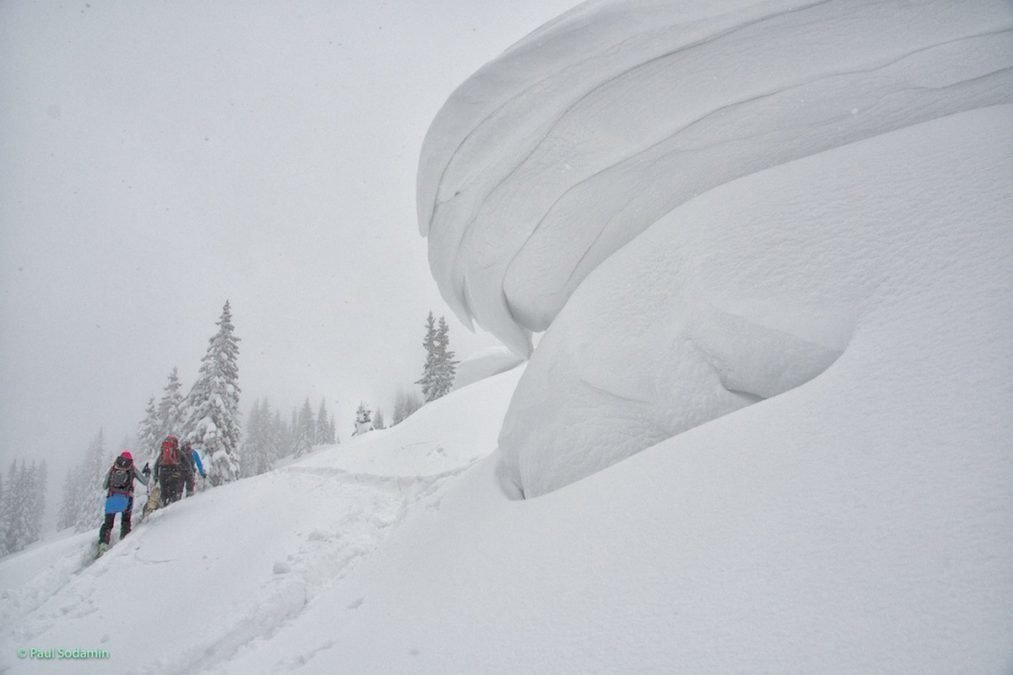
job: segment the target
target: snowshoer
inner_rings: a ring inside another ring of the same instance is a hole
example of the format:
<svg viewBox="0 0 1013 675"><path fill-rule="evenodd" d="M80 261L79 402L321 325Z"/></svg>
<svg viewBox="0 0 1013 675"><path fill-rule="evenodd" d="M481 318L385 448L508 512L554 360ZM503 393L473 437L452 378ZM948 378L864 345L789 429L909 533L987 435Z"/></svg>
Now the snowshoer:
<svg viewBox="0 0 1013 675"><path fill-rule="evenodd" d="M120 539L124 538L131 530L131 518L133 502L134 480L138 480L146 486L151 470L147 464L142 471L138 472L130 451L125 450L116 459L106 475L103 486L107 491L104 521L99 532L99 553L103 552L110 545L110 537L116 514L120 512Z"/></svg>
<svg viewBox="0 0 1013 675"><path fill-rule="evenodd" d="M181 451L185 458L189 458L190 470L186 485L186 497L191 496L195 490L195 473L199 473L202 479L206 478L206 474L201 460L197 450L194 448L189 440L184 440L181 445Z"/></svg>
<svg viewBox="0 0 1013 675"><path fill-rule="evenodd" d="M161 450L155 464L154 475L159 484L162 507L182 498L184 486L192 481L192 459L184 455L180 448L177 437L171 434L166 437L161 446Z"/></svg>

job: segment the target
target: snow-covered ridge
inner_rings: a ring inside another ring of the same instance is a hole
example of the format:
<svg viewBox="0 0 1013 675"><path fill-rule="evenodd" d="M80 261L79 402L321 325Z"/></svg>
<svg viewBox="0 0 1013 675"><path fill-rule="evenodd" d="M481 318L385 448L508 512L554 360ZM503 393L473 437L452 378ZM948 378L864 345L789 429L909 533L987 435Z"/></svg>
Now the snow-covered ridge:
<svg viewBox="0 0 1013 675"><path fill-rule="evenodd" d="M514 479L526 494L541 494L705 421L807 382L834 362L862 324L866 306L911 256L905 238L946 235L955 223L927 224L941 212L956 218L964 196L954 189L946 166L966 157L968 141L990 143L1009 138L1004 121L987 138L963 139L941 154L905 159L876 152L874 140L936 120L1013 101L1013 9L1008 2L878 1L726 2L592 2L579 7L516 45L461 86L441 111L427 136L420 165L418 203L421 228L429 236L431 268L444 296L463 319L474 319L520 353L530 352L530 332L548 330L508 414L500 444ZM808 187L779 202L787 186L774 178L759 200L750 179L810 157L825 157L799 177ZM856 172L837 182L839 149L862 143L870 161L894 161L890 172ZM894 146L896 152L919 153L924 142L948 141L931 134ZM830 184L848 196L836 214L824 209ZM884 200L906 204L891 222L877 222ZM1007 170L1003 157L994 157L971 173ZM951 265L965 252L949 250L934 264ZM913 212L938 196L922 222ZM993 199L993 218L1009 205ZM901 174L924 171L917 181Z"/></svg>

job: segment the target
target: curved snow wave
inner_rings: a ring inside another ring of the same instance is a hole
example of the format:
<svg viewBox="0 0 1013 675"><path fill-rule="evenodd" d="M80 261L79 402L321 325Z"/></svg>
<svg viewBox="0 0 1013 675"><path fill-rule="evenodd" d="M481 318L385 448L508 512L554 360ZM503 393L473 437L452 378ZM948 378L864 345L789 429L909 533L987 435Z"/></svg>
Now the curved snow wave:
<svg viewBox="0 0 1013 675"><path fill-rule="evenodd" d="M914 266L910 241L963 230L960 210L982 183L991 208L973 228L1013 220L1008 201L990 199L1002 189L988 182L996 171L1011 185L1009 122L973 116L974 111L1013 103L1013 5L994 0L965 3L866 0L795 2L730 0L722 3L604 2L584 5L530 36L462 85L436 118L423 150L419 184L419 219L430 240L430 265L444 295L464 320L472 317L518 352L530 352L530 332L548 329L515 394L500 437L506 477L526 496L542 495L702 423L804 384L836 362L855 333L869 330L870 303L882 293L904 295L912 288L896 280L912 277L923 287L939 287L923 270L964 264L963 250L941 249ZM994 251L1008 248L1010 234L990 230ZM899 327L872 333L889 350Z"/></svg>
<svg viewBox="0 0 1013 675"><path fill-rule="evenodd" d="M889 437L895 428L929 428L951 414L945 393L919 392L896 397L905 386L883 381L882 360L906 362L908 383L931 381L933 372L964 369L963 377L984 382L989 375L975 355L993 353L1013 328L1011 307L1013 236L1013 104L969 112L912 127L752 175L716 189L668 215L603 264L579 288L537 348L514 395L500 437L506 478L528 497L544 494L584 477L670 437L765 398L792 390L833 366L833 395L815 401L802 388L791 394L821 415L825 435L845 440L856 433L836 412L875 400L888 425L871 431ZM901 440L892 452L916 458L934 445ZM953 428L996 429L995 420L966 415ZM1013 355L1007 349L986 367L997 372L1013 371ZM821 441L804 437L767 439L767 443L817 444ZM977 319L963 318L974 307ZM862 354L850 353L856 341Z"/></svg>
<svg viewBox="0 0 1013 675"><path fill-rule="evenodd" d="M821 0L813 2L731 0L717 3L647 2L601 2L585 4L525 39L461 86L439 113L427 137L420 160L418 206L421 230L430 237L430 265L445 298L465 322L473 318L519 353L530 353L530 332L545 330L579 284L595 267L669 211L697 195L749 173L920 122L1013 99L1013 10L1002 0L955 3L944 1Z"/></svg>

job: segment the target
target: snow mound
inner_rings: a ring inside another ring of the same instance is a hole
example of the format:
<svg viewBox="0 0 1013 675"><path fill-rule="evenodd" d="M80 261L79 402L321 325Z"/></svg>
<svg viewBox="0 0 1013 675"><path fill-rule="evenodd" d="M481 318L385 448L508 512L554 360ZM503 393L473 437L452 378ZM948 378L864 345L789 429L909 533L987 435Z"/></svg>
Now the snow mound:
<svg viewBox="0 0 1013 675"><path fill-rule="evenodd" d="M950 116L761 172L713 190L667 216L599 268L576 293L539 346L513 399L500 440L511 475L527 496L544 494L687 429L805 383L834 363L835 377L849 385L824 402L827 409L853 407L859 400L874 399L892 415L881 420L883 434L901 425L926 426L952 408L946 379L923 391L892 391L884 380L883 358L908 364L897 376L909 386L945 371L986 383L992 370L1010 372L1012 360L1000 337L1013 330L1010 302L1013 206L1013 156L1009 139L1013 124L1013 105ZM984 406L959 423L995 427ZM851 426L827 424L843 438L855 433ZM1002 395L983 386L970 400ZM853 357L835 365L842 352Z"/></svg>
<svg viewBox="0 0 1013 675"><path fill-rule="evenodd" d="M915 289L930 285L936 299L946 296L952 279L925 271L961 267L979 253L963 247L922 248L911 243L980 236L989 254L975 273L975 288L990 287L1004 278L993 263L1009 242L1010 205L1008 200L1010 127L1003 112L960 118L961 114L1013 102L1013 9L1008 2L810 2L725 0L721 2L594 2L581 6L528 37L463 84L442 109L426 138L420 165L418 209L434 275L446 299L464 319L473 318L519 353L530 352L530 332L548 329L514 400L500 439L509 476L526 496L543 494L699 424L806 383L835 363L856 333L875 330L887 350L912 307L925 305ZM881 297L899 293L893 323L871 312ZM943 127L928 124L945 117L959 120ZM982 194L988 209L973 203Z"/></svg>

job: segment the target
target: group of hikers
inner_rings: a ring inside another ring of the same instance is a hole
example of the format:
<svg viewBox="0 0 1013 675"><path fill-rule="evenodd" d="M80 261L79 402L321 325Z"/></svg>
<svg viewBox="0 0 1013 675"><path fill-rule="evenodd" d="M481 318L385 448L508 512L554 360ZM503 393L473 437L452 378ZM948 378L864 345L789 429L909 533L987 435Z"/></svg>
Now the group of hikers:
<svg viewBox="0 0 1013 675"><path fill-rule="evenodd" d="M155 460L153 473L156 484L149 492L148 501L143 508L145 516L150 511L182 499L185 488L187 498L195 492L195 476L199 474L203 480L206 475L200 456L188 439L180 443L176 436L170 434L165 439ZM152 470L147 462L141 470L137 469L130 451L125 449L114 461L106 475L103 486L106 490L105 517L99 533L99 553L108 548L116 514L121 513L120 538L125 537L131 530L131 522L135 479L147 487Z"/></svg>

